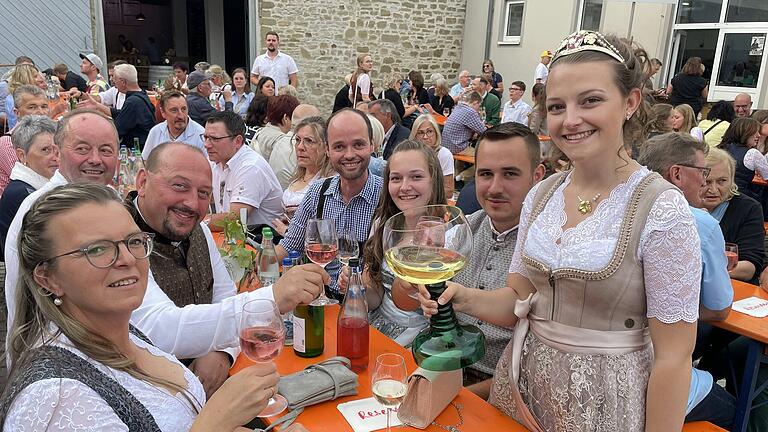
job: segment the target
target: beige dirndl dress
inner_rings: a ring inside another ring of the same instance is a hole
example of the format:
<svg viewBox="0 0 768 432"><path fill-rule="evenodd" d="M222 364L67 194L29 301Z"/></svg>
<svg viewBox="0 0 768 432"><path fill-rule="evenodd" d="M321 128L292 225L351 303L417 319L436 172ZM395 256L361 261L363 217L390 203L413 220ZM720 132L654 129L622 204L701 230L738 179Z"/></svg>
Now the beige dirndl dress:
<svg viewBox="0 0 768 432"><path fill-rule="evenodd" d="M569 180L567 173L551 177L530 192L524 205L517 247L510 271L520 273L529 278L538 291L516 305L515 313L519 318L514 337L502 355L495 372L490 402L533 431L640 431L644 429L646 389L654 358L646 317L654 317L664 322L695 321L698 315L698 287L700 276L700 252L694 221L683 196L659 176L643 168L614 190L608 199L600 203L592 216L571 230L562 233L565 216L562 191ZM542 257L557 247L561 265L553 266ZM648 280L657 285L669 284L667 292L646 292ZM581 270L580 262L590 260L595 270ZM669 296L678 298L673 308L660 304L669 301ZM665 263L677 262L676 270L664 268ZM649 271L659 272L658 278L649 277ZM590 246L584 240L597 242Z"/></svg>

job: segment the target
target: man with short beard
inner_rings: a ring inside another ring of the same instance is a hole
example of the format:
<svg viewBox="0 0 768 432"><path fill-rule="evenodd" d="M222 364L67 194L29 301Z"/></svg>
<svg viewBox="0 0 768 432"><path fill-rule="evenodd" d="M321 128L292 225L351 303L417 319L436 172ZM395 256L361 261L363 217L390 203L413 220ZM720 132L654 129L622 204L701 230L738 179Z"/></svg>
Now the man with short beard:
<svg viewBox="0 0 768 432"><path fill-rule="evenodd" d="M267 52L257 57L253 64L250 76L251 83L255 86L261 77L269 77L273 79L275 83L275 91L277 92L280 88L290 84L298 90L298 68L293 58L289 55L279 50L280 39L278 34L272 30L266 33L265 44L267 48Z"/></svg>
<svg viewBox="0 0 768 432"><path fill-rule="evenodd" d="M286 257L290 251L304 252L307 221L313 218L333 219L337 233L349 235L360 244L360 249L369 236L373 215L378 203L383 183L381 178L370 173L368 167L373 149L372 138L372 126L366 114L350 108L345 108L332 114L328 120L326 134L327 152L331 164L338 175L313 182L309 187L292 220L284 237L276 248L279 259ZM327 265L325 269L331 277L331 285L326 292L329 297L342 298L338 291L339 261L333 261Z"/></svg>
<svg viewBox="0 0 768 432"><path fill-rule="evenodd" d="M179 308L192 304L211 304L236 294L235 286L225 267L210 231L206 225L200 223L207 212L212 189L212 177L210 165L202 150L180 142L165 142L154 148L148 155L145 169L140 170L136 178L137 191L130 192L126 199L126 205L140 230L155 234L153 254L149 258L153 276L158 285ZM199 377L209 398L226 380L229 368L239 352L236 347L225 351L214 351L196 359L183 362ZM177 97L172 100L184 101L184 97Z"/></svg>
<svg viewBox="0 0 768 432"><path fill-rule="evenodd" d="M201 136L205 131L204 127L189 118L186 98L183 93L177 90L170 90L163 93L159 101L158 106L165 120L155 126L150 130L142 152L142 159L147 160L150 154L155 147L166 142L181 142L198 148L204 151L204 143Z"/></svg>

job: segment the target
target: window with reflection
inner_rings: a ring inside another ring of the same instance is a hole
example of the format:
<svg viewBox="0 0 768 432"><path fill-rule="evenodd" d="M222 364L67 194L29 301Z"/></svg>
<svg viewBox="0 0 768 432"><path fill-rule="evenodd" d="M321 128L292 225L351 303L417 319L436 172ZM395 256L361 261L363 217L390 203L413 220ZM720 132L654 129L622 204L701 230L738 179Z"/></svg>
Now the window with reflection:
<svg viewBox="0 0 768 432"><path fill-rule="evenodd" d="M726 22L768 22L768 1L764 0L729 0L726 15Z"/></svg>
<svg viewBox="0 0 768 432"><path fill-rule="evenodd" d="M676 22L677 24L694 23L716 23L720 21L720 17L723 0L680 0ZM765 0L754 0L758 2L765 2Z"/></svg>
<svg viewBox="0 0 768 432"><path fill-rule="evenodd" d="M603 0L583 0L582 11L580 22L580 30L588 30L599 31L601 22L603 4Z"/></svg>
<svg viewBox="0 0 768 432"><path fill-rule="evenodd" d="M764 43L767 33L730 33L725 35L722 51L722 57L718 74L717 85L724 86L756 88L760 72L760 66L764 50Z"/></svg>

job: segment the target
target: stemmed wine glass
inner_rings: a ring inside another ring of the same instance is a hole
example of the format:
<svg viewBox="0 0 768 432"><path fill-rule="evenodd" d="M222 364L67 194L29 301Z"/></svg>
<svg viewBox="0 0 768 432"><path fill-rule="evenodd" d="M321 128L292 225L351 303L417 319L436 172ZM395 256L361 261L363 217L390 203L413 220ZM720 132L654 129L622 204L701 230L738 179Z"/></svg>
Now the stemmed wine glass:
<svg viewBox="0 0 768 432"><path fill-rule="evenodd" d="M404 359L401 355L392 353L385 353L378 356L376 360L376 364L371 377L372 388L372 392L376 400L386 408L387 416L387 432L391 432L390 419L391 409L399 405L403 400L407 392L407 372Z"/></svg>
<svg viewBox="0 0 768 432"><path fill-rule="evenodd" d="M306 226L305 245L306 256L314 263L324 268L337 257L338 249L338 235L333 220L329 219L309 219ZM328 298L323 290L318 297L309 305L316 306L322 306L334 304L338 304L338 300Z"/></svg>
<svg viewBox="0 0 768 432"><path fill-rule="evenodd" d="M349 266L349 261L353 258L357 258L359 255L359 244L353 236L351 232L347 231L338 238L338 254L337 258L343 265Z"/></svg>
<svg viewBox="0 0 768 432"><path fill-rule="evenodd" d="M468 222L459 208L445 205L432 205L408 209L395 215L385 222L383 234L383 244L386 262L397 277L413 284L424 284L429 292L431 299L436 301L446 288L445 281L449 280L465 266L472 252L472 232ZM434 371L448 371L463 368L483 358L485 351L484 335L476 326L459 324L450 302L438 307L438 313L430 318L430 327L417 335L412 344L412 352L416 361L422 368Z"/></svg>
<svg viewBox="0 0 768 432"><path fill-rule="evenodd" d="M260 363L268 363L274 360L279 354L283 346L286 332L282 318L276 305L271 299L257 299L244 303L239 326L239 336L242 352L252 361ZM257 417L270 417L280 413L287 408L288 404L286 399L280 394L276 394L269 399L267 407Z"/></svg>
<svg viewBox="0 0 768 432"><path fill-rule="evenodd" d="M727 260L727 271L732 271L737 266L739 258L738 251L738 245L734 243L725 243L725 253Z"/></svg>

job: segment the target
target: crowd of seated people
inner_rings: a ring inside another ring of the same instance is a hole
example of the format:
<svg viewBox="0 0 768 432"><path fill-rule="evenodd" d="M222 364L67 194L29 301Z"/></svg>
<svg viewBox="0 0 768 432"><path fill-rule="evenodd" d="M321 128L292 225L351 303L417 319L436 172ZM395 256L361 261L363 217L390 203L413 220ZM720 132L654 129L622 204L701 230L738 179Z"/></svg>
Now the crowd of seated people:
<svg viewBox="0 0 768 432"><path fill-rule="evenodd" d="M727 317L733 298L731 279L768 287L764 227L768 193L753 178L768 178L768 111L751 109L744 97L708 105L701 63L694 58L671 80L668 102L647 95L651 64L643 48L619 37L582 30L542 56L543 78L538 78L526 103L526 81L510 79L508 89L489 58L477 72L407 70L378 77L371 53L358 54L332 108L308 105L292 58L284 70L267 68L258 59L251 70L199 63L191 73L179 62L157 98L157 112L129 64L109 64L110 82L103 78L99 56L83 56L83 84L58 65L64 97L79 99L74 110L45 101L46 77L24 57L0 86L9 133L0 138L0 236L4 265L6 370L0 370L0 422L6 430L87 429L114 430L238 430L251 422L277 391L278 376L274 364L260 364L227 376L238 353L237 312L247 300L269 298L285 314L321 293L343 300L351 271L335 261L323 268L310 263L291 270L272 285L238 295L213 239L225 219L244 213L249 230L272 229L279 259L303 250L309 218L332 218L339 234L357 240L371 326L406 348L438 309L424 288L398 279L383 259L383 225L393 214L420 206L456 203L466 209L474 246L465 269L450 282L440 302L452 301L460 321L479 326L487 339L487 356L464 371L464 385L531 430L598 430L610 423L615 430L680 430L684 421L706 420L729 429L735 413L734 381L718 368L722 357L741 352L739 336L712 326ZM119 197L114 187L122 146L132 147L136 137L142 154L134 191ZM738 246L738 262L727 270L724 243ZM269 31L267 56L280 39ZM586 107L580 95L595 92ZM298 423L282 430L305 431Z"/></svg>

